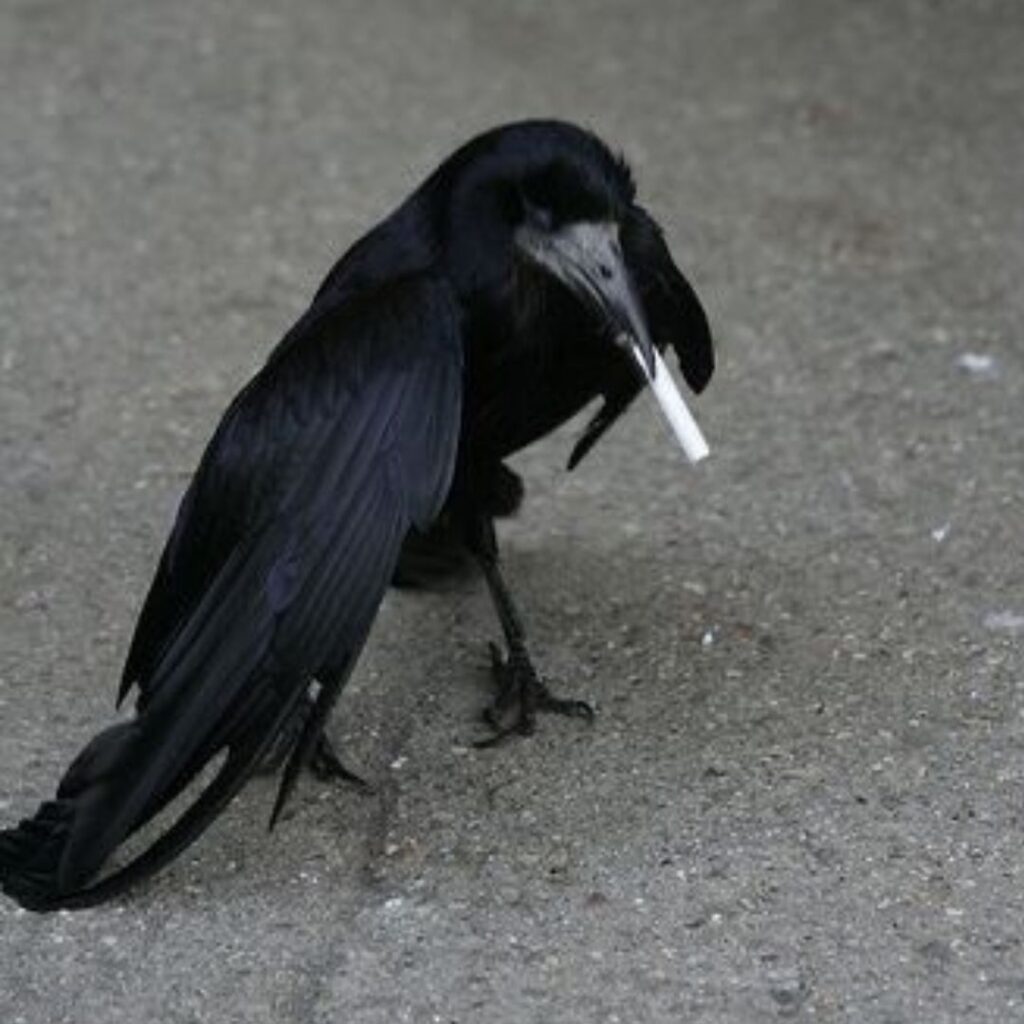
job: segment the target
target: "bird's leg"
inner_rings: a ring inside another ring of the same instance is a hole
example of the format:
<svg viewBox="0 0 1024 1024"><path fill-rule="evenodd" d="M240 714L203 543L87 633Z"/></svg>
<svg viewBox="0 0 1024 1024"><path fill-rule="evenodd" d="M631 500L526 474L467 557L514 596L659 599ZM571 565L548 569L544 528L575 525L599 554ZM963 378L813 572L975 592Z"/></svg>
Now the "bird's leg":
<svg viewBox="0 0 1024 1024"><path fill-rule="evenodd" d="M322 781L339 779L354 785L368 793L372 793L372 786L367 781L344 765L324 732L321 732L316 742L309 764L309 769L316 778Z"/></svg>
<svg viewBox="0 0 1024 1024"><path fill-rule="evenodd" d="M286 722L257 769L260 774L276 774L291 753L301 735L314 703L307 697L300 702L296 710ZM372 791L370 784L343 764L326 734L321 731L318 737L308 764L309 770L318 780L325 781L339 779L353 784L364 790Z"/></svg>
<svg viewBox="0 0 1024 1024"><path fill-rule="evenodd" d="M537 673L527 653L525 629L500 568L493 523L489 517L482 517L479 534L473 547L481 566L505 637L507 652L503 654L497 644L490 643L492 670L498 684L498 693L494 701L484 712L484 719L495 731L494 735L476 744L480 747L493 746L512 733L527 735L533 732L537 712L549 712L592 720L594 710L584 701L554 697ZM502 725L503 714L516 705L518 709L515 719L507 726Z"/></svg>

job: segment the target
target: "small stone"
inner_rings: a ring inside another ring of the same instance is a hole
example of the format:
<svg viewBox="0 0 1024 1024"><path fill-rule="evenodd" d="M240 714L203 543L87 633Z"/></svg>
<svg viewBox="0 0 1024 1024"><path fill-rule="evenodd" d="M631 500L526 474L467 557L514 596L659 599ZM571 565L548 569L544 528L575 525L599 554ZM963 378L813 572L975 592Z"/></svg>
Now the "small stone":
<svg viewBox="0 0 1024 1024"><path fill-rule="evenodd" d="M994 357L988 354L965 352L958 357L957 366L970 374L978 376L991 374L995 369L996 365Z"/></svg>

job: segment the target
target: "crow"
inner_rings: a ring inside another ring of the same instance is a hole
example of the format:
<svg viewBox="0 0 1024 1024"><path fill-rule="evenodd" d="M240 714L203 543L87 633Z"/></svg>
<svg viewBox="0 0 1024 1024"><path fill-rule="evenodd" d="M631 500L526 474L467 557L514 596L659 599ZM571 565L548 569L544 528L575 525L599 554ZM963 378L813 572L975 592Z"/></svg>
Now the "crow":
<svg viewBox="0 0 1024 1024"><path fill-rule="evenodd" d="M469 561L479 564L496 607L506 644L490 646L498 694L485 715L496 738L531 731L539 710L590 717L588 704L552 696L530 662L523 623L501 572L493 520L515 511L523 497L523 483L503 460L602 398L568 460L572 469L641 391L659 353L672 345L688 386L699 393L714 371L713 345L705 311L671 256L656 222L637 201L631 170L595 134L571 123L532 119L492 129L456 149L394 212L353 245L333 267L306 310L226 410L185 493L138 620L125 664L118 703L136 688L134 714L101 732L74 758L52 799L16 827L0 832L0 886L24 907L37 911L93 906L159 869L196 839L262 764L284 765L270 823L274 824L303 767L352 778L323 735L328 714L355 665L389 583L427 585ZM168 805L217 756L220 769L173 823L133 860L104 876L100 872L111 851Z"/></svg>

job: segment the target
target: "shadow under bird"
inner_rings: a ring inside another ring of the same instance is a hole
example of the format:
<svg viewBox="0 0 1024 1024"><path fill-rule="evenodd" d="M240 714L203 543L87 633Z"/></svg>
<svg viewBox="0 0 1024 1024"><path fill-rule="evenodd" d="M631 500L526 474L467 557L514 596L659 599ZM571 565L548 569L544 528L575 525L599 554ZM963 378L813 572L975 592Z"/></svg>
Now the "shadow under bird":
<svg viewBox="0 0 1024 1024"><path fill-rule="evenodd" d="M513 513L523 497L522 483L502 460L557 427L598 396L603 400L568 459L573 468L652 378L658 352L673 347L689 387L700 392L714 371L712 342L704 310L669 253L658 225L637 201L630 171L596 136L567 122L527 121L494 129L470 141L443 162L399 208L354 245L332 269L310 305L224 414L187 489L140 615L124 668L119 701L136 689L135 715L101 732L74 758L53 798L18 826L0 832L0 886L21 905L37 911L92 906L165 865L199 835L261 765L275 764L283 774L270 822L276 820L302 768L351 778L323 735L328 714L354 667L388 584L427 585L476 561L482 569L502 626L505 647L491 646L498 696L485 714L495 739L532 730L537 711L590 716L586 703L553 697L530 664L521 619L500 571L493 519ZM179 817L131 861L104 876L100 871L112 851L171 802L218 755L222 766Z"/></svg>

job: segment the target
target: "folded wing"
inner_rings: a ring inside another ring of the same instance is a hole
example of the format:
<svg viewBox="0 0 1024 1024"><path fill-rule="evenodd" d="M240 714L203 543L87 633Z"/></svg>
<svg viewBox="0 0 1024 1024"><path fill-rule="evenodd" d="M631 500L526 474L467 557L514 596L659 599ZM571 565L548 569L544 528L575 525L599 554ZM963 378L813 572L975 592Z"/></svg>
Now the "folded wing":
<svg viewBox="0 0 1024 1024"><path fill-rule="evenodd" d="M447 495L457 451L462 389L462 354L454 301L442 281L419 275L375 290L373 295L332 305L328 296L313 306L227 411L186 494L139 621L122 680L121 697L137 686L136 715L97 736L76 759L60 784L57 797L19 827L0 834L0 884L15 897L38 909L94 903L162 865L196 837L239 789L315 677L322 685L317 707L322 719L358 657L410 526L427 530ZM87 885L113 848L167 804L212 757L226 749L228 755L218 775L168 832L129 865L91 887ZM293 757L285 781L294 778L303 750Z"/></svg>

